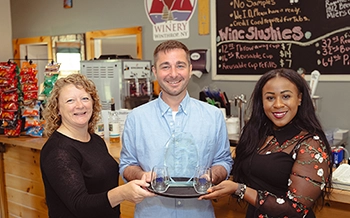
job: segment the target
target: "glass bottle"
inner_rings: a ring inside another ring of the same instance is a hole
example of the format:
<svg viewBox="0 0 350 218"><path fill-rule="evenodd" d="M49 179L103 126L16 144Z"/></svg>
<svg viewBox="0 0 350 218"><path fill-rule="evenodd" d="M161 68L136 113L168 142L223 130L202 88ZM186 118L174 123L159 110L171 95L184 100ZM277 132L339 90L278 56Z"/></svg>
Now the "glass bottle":
<svg viewBox="0 0 350 218"><path fill-rule="evenodd" d="M99 114L100 117L98 121L97 122L95 129L95 134L99 135L102 138L104 138L104 125L102 115L102 113Z"/></svg>
<svg viewBox="0 0 350 218"><path fill-rule="evenodd" d="M118 113L119 112L115 111L115 103L113 97L111 100L111 109L109 112L109 134L110 142L113 143L119 143L120 141L120 124L119 120Z"/></svg>

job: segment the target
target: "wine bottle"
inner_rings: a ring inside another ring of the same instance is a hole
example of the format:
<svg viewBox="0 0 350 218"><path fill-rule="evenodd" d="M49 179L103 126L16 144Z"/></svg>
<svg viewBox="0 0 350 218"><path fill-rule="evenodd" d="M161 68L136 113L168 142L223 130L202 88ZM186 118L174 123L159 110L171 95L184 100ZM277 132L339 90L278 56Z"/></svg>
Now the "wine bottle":
<svg viewBox="0 0 350 218"><path fill-rule="evenodd" d="M118 113L119 112L115 111L115 103L113 97L111 100L111 109L109 112L109 134L110 142L113 143L119 143L120 141L120 124L119 120Z"/></svg>

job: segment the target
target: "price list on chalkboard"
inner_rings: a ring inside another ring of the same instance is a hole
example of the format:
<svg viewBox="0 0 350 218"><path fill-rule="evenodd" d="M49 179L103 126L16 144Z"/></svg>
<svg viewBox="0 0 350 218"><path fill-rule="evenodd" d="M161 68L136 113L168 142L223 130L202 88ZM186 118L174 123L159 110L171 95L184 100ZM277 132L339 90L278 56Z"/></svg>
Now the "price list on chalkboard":
<svg viewBox="0 0 350 218"><path fill-rule="evenodd" d="M300 66L308 72L318 70L323 74L350 74L350 0L299 0L297 4L287 0L216 0L215 6L216 20L215 44L216 64L216 75L260 75L270 70L283 67L297 70Z"/></svg>

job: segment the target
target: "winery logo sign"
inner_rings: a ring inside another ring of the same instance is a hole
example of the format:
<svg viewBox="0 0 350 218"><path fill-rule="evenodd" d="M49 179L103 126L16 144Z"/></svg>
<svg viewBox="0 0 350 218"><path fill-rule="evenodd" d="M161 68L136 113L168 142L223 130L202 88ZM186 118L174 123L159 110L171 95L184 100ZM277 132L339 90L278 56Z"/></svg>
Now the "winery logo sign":
<svg viewBox="0 0 350 218"><path fill-rule="evenodd" d="M153 26L153 37L154 41L166 40L171 39L176 39L189 38L189 22L195 9L197 0L145 0L145 9L149 19Z"/></svg>

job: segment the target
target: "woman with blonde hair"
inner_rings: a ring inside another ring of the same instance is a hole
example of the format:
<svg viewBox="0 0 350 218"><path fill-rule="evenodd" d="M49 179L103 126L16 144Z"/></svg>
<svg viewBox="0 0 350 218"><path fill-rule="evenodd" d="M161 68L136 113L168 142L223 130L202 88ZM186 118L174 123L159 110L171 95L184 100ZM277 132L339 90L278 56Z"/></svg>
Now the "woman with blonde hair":
<svg viewBox="0 0 350 218"><path fill-rule="evenodd" d="M45 133L49 138L43 147L41 152L40 163L45 190L49 214L50 218L60 217L65 218L76 217L115 218L120 216L120 203L125 200L131 201L135 203L139 203L146 197L155 196L145 189L149 185L145 179L131 181L123 186L118 186L119 172L119 165L109 153L104 140L93 132L101 110L100 100L94 83L83 75L79 74L73 74L57 80L49 98L43 115L46 122Z"/></svg>

